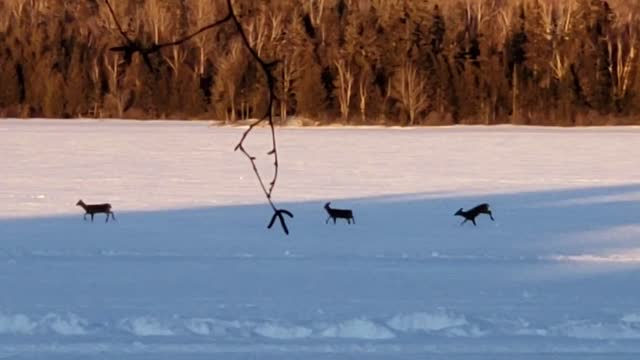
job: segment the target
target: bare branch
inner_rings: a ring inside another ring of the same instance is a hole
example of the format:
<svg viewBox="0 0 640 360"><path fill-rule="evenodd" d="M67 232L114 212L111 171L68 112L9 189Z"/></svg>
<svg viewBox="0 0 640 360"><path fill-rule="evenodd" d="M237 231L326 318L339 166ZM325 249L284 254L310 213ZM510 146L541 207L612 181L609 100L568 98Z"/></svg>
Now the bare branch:
<svg viewBox="0 0 640 360"><path fill-rule="evenodd" d="M159 49L166 47L179 45L201 34L202 33L214 28L224 23L225 23L231 19L230 14L221 19L215 22L202 27L193 33L186 36L182 38L168 43L165 43L154 45Z"/></svg>
<svg viewBox="0 0 640 360"><path fill-rule="evenodd" d="M126 40L127 44L133 44L133 41L127 36L119 22L116 15L114 10L109 1L110 0L104 0L107 6L116 25L118 30L123 38Z"/></svg>
<svg viewBox="0 0 640 360"><path fill-rule="evenodd" d="M278 62L267 62L261 58L256 50L252 46L233 8L232 0L226 0L228 11L227 15L221 19L202 27L193 33L174 41L160 44L154 42L150 45L145 46L141 42L131 40L123 30L111 5L108 0L104 0L107 5L120 33L127 43L121 46L111 48L110 51L123 51L125 56L125 61L130 61L133 54L139 52L143 57L149 69L153 71L148 55L159 51L165 47L177 46L204 32L230 21L233 23L243 43L264 74L268 90L268 105L264 115L253 123L245 130L234 150L240 150L250 162L254 172L270 206L275 211L268 228L271 228L277 218L279 219L284 232L288 235L289 231L286 225L284 215L293 217L292 213L284 209L278 209L272 201L272 195L278 179L279 167L277 144L273 115L273 108L276 98L275 89L276 79L272 72ZM257 158L248 152L244 146L244 142L253 129L266 120L270 128L272 143L272 149L266 154L273 157L274 171L271 181L266 185L256 165Z"/></svg>
<svg viewBox="0 0 640 360"><path fill-rule="evenodd" d="M153 53L160 51L164 47L176 46L181 44L204 32L214 28L225 23L231 19L231 11L223 18L210 24L204 26L193 33L171 42L158 44L154 42L150 45L146 45L139 41L132 40L127 36L119 22L113 8L108 0L104 0L108 7L112 17L121 35L125 39L126 44L119 46L110 48L110 51L124 52L124 58L127 63L131 62L132 55L139 51L150 71L154 71L148 56ZM228 2L230 7L231 5L230 0Z"/></svg>
<svg viewBox="0 0 640 360"><path fill-rule="evenodd" d="M272 141L272 148L268 154L273 156L274 160L274 174L272 179L269 183L268 190L265 186L254 164L254 169L267 198L273 209L276 210L276 208L272 202L271 199L277 180L279 167L277 147L277 143L275 133L275 128L272 113L274 102L276 98L275 91L275 87L276 81L274 76L272 70L278 62L272 62L268 63L261 58L253 47L251 47L249 40L232 7L231 0L227 0L230 16L237 29L244 44L263 72L266 79L268 90L268 105L265 114L259 119L250 125L243 134L235 150L241 150L251 161L252 157L244 150L243 144L248 134L258 125L267 119L271 131Z"/></svg>

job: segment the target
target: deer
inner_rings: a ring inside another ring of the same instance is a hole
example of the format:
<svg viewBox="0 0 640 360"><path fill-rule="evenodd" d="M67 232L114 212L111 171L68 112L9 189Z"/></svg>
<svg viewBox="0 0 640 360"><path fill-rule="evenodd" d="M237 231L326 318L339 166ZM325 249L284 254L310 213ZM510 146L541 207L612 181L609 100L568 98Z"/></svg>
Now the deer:
<svg viewBox="0 0 640 360"><path fill-rule="evenodd" d="M86 222L86 216L89 214L91 217L91 221L93 222L95 213L106 213L106 222L108 222L110 215L114 221L116 220L115 216L111 209L112 205L108 203L98 204L84 204L83 200L79 200L75 205L81 207L86 211L83 218Z"/></svg>
<svg viewBox="0 0 640 360"><path fill-rule="evenodd" d="M336 224L336 218L342 218L346 219L349 225L353 220L353 224L355 224L355 220L353 215L353 211L348 209L336 209L330 207L330 202L327 202L324 206L325 210L327 211L329 215L325 222L326 225L330 219L333 219L334 224Z"/></svg>
<svg viewBox="0 0 640 360"><path fill-rule="evenodd" d="M475 219L479 214L488 214L493 222L494 220L493 216L488 203L483 203L465 212L461 207L453 216L460 216L466 219L459 225L462 225L468 221L471 221L475 227L477 225Z"/></svg>

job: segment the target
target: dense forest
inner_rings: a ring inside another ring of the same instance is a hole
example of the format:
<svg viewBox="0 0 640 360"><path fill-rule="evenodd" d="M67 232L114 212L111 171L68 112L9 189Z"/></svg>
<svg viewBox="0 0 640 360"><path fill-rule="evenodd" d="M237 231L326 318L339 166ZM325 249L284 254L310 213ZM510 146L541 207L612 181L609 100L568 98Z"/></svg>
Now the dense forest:
<svg viewBox="0 0 640 360"><path fill-rule="evenodd" d="M640 124L639 4L624 0L356 0L234 0L234 6L252 47L267 61L279 60L274 70L278 100L274 112L278 119L296 119L307 125L333 123L403 125L432 125L466 123L489 124L502 123L556 125ZM219 119L230 123L263 115L266 105L266 81L232 25L222 25L180 44L151 55L151 68L136 54L130 58L108 49L124 42L103 0L4 0L0 2L0 117L91 117L195 119ZM115 11L129 37L149 44L172 41L224 16L227 11L224 0L113 0Z"/></svg>

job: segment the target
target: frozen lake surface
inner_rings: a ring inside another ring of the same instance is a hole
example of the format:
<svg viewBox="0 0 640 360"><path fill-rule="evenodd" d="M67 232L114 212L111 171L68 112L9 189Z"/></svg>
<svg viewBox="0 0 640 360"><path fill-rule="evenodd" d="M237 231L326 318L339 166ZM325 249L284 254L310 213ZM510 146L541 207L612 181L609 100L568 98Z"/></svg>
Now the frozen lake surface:
<svg viewBox="0 0 640 360"><path fill-rule="evenodd" d="M0 128L0 358L25 359L465 359L638 359L640 350L640 128L559 129L511 127L454 127L415 129L366 128L278 129L281 169L274 201L294 213L288 238L278 229L266 230L271 214L247 160L233 149L244 129L211 127L204 123L114 121L2 120ZM81 197L86 203L111 202L118 221L105 224L101 213L93 223L82 221L82 210L74 205ZM490 202L496 222L481 214L476 228L452 214L483 202ZM269 172L269 133L259 128L247 144ZM357 224L325 224L324 202L353 210Z"/></svg>

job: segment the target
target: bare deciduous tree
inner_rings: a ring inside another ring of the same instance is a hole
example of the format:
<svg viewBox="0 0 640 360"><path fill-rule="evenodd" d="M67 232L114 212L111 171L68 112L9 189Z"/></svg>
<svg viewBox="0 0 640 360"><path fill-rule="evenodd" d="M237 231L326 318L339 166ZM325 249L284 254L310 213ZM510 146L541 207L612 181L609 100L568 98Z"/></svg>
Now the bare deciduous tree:
<svg viewBox="0 0 640 360"><path fill-rule="evenodd" d="M411 62L427 83L428 109L417 115L416 124L427 114L424 124L521 122L550 125L635 123L640 112L640 96L638 18L640 3L626 0L537 0L515 1L496 0L422 1L390 0L278 0L267 1L232 0L249 45L261 59L281 59L271 70L277 81L274 114L284 118L295 114L316 122L340 114L349 121L357 110L364 122L377 122L381 116L390 124L410 124L397 114L406 112L396 93L396 79L406 60ZM227 0L159 0L111 1L112 10L102 1L73 2L57 0L0 0L0 62L3 72L5 100L1 112L42 117L46 95L49 116L77 116L81 114L110 114L128 116L136 118L210 116L212 110L231 116L259 117L267 103L268 82L244 43L227 8ZM241 56L237 57L239 76L226 74L221 66L235 41L242 45ZM117 68L120 101L114 101L112 74L116 69L112 60L102 61L109 46L120 53ZM60 74L64 80L63 107L51 104L57 94L47 92L44 82L58 82ZM576 116L589 113L590 122L574 122ZM226 87L234 87L235 100L229 102ZM394 84L393 97L387 97L389 84ZM349 67L336 68L337 61Z"/></svg>
<svg viewBox="0 0 640 360"><path fill-rule="evenodd" d="M426 82L424 78L419 72L415 65L409 62L405 62L394 76L394 88L397 97L404 107L408 115L409 122L408 125L412 126L416 125L417 115L426 110L429 103L426 91Z"/></svg>
<svg viewBox="0 0 640 360"><path fill-rule="evenodd" d="M352 95L352 91L354 79L354 75L350 64L342 59L335 61L335 64L338 74L336 81L337 83L336 87L340 106L340 111L343 121L348 121L349 117L349 113Z"/></svg>
<svg viewBox="0 0 640 360"><path fill-rule="evenodd" d="M369 97L367 90L369 86L370 76L369 69L365 68L361 70L358 80L358 88L359 106L361 117L361 121L363 124L366 123L367 111L366 113L367 105L367 101Z"/></svg>
<svg viewBox="0 0 640 360"><path fill-rule="evenodd" d="M623 29L616 34L608 37L607 41L609 49L611 68L613 75L613 95L615 99L622 99L627 96L633 73L633 65L636 60L638 49L638 36L636 26L637 20L630 15L626 24L623 25Z"/></svg>

